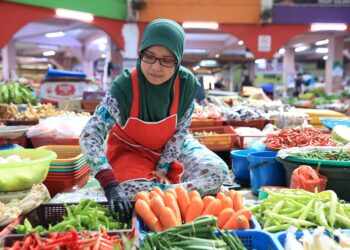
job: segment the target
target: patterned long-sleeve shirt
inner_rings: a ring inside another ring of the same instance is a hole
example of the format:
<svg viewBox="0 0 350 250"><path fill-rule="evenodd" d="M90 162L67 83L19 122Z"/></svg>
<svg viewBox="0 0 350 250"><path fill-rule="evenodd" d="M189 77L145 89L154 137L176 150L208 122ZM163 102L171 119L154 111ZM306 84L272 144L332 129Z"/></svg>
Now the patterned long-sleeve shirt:
<svg viewBox="0 0 350 250"><path fill-rule="evenodd" d="M118 104L116 98L109 93L108 92L97 108L95 112L83 130L80 136L80 146L93 175L95 175L100 171L104 169L111 169L111 167L106 156L105 149L105 141L107 136L116 123L119 123L120 119L120 112L118 108ZM179 122L176 124L176 131L166 144L164 148L157 166L157 170L168 172L170 164L177 159L182 145L188 132L194 107L193 103Z"/></svg>

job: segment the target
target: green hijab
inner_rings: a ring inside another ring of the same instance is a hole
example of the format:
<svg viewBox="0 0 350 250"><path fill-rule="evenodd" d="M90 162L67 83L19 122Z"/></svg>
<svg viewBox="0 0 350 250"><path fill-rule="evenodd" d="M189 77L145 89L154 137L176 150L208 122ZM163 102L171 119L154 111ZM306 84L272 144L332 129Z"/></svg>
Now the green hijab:
<svg viewBox="0 0 350 250"><path fill-rule="evenodd" d="M180 80L180 93L178 111L178 120L180 120L190 106L194 99L196 92L200 85L193 74L188 70L180 65L182 58L184 47L185 37L185 33L181 26L172 20L164 19L157 19L148 24L144 31L142 38L139 52L153 46L159 45L165 47L172 52L178 61L174 74L169 80L160 85L153 85L147 81L141 70L140 59L138 59L136 67L138 74L140 97L140 109L139 118L144 121L149 122L156 122L168 117L174 94L173 87L176 77L179 76ZM133 99L133 93L131 79L131 73L126 69L113 81L110 92L117 100L119 109L121 113L121 120L118 122L123 126L129 117Z"/></svg>

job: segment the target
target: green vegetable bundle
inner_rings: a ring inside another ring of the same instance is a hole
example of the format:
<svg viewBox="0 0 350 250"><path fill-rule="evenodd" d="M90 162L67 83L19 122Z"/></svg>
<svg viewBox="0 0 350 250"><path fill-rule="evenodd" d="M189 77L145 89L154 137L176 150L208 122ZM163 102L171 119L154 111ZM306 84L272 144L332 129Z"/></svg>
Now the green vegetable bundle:
<svg viewBox="0 0 350 250"><path fill-rule="evenodd" d="M264 230L270 232L276 232L285 230L293 225L299 229L315 228L318 226L322 226L332 232L335 228L350 229L350 205L339 201L335 192L331 190L327 190L319 193L312 193L299 189L284 189L277 193L268 191L268 198L264 199L258 205L254 205L249 208L253 213L261 224Z"/></svg>
<svg viewBox="0 0 350 250"><path fill-rule="evenodd" d="M322 160L341 161L350 161L350 152L346 152L348 151L342 149L338 150L326 151L322 150L315 148L317 149L310 150L305 152L295 153L290 153L290 156L293 156L301 158L313 159Z"/></svg>
<svg viewBox="0 0 350 250"><path fill-rule="evenodd" d="M37 102L36 98L32 95L32 91L25 85L17 83L9 83L5 84L0 82L0 103L11 104L9 103L18 104L28 104L28 103L32 104L36 104Z"/></svg>
<svg viewBox="0 0 350 250"><path fill-rule="evenodd" d="M233 232L233 235L226 231L225 233L218 230L219 236L216 236L214 232L217 228L213 226L216 225L216 217L212 216L200 216L192 222L168 229L160 233L151 234L147 235L143 241L140 250L163 249L177 249L194 250L217 249L240 250L246 249L238 237Z"/></svg>

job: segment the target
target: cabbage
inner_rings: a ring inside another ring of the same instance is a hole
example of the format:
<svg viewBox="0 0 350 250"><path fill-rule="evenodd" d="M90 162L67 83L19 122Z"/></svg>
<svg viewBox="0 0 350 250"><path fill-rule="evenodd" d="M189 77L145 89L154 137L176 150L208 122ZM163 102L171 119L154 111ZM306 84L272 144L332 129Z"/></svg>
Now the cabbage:
<svg viewBox="0 0 350 250"><path fill-rule="evenodd" d="M344 144L346 144L350 142L350 127L343 125L335 125L333 129L331 134L332 138Z"/></svg>

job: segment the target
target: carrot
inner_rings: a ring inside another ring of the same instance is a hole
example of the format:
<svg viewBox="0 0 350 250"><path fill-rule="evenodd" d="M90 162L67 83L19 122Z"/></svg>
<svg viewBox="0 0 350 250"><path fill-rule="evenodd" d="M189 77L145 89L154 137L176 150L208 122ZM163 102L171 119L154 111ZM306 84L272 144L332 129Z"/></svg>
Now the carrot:
<svg viewBox="0 0 350 250"><path fill-rule="evenodd" d="M162 199L163 199L163 197L159 195L156 191L151 191L149 194L149 198L151 201L154 197L158 197Z"/></svg>
<svg viewBox="0 0 350 250"><path fill-rule="evenodd" d="M211 201L210 202L207 206L206 206L201 215L211 215L216 216L220 213L221 209L221 201L219 199L215 199Z"/></svg>
<svg viewBox="0 0 350 250"><path fill-rule="evenodd" d="M245 208L241 208L241 209L236 212L236 213L240 215L243 215L249 220L247 221L251 220L252 214L252 213L249 209Z"/></svg>
<svg viewBox="0 0 350 250"><path fill-rule="evenodd" d="M168 207L163 207L160 214L160 221L164 229L166 229L174 227L178 225L178 222L176 217L172 209Z"/></svg>
<svg viewBox="0 0 350 250"><path fill-rule="evenodd" d="M217 199L221 200L225 197L227 196L222 192L218 192L216 196Z"/></svg>
<svg viewBox="0 0 350 250"><path fill-rule="evenodd" d="M147 226L150 230L158 232L164 231L161 224L157 217L154 214L147 203L143 200L140 199L136 201L135 207L136 213L140 216L143 221Z"/></svg>
<svg viewBox="0 0 350 250"><path fill-rule="evenodd" d="M196 190L192 190L189 195L190 200L192 200L193 197L197 197L201 198L201 197L198 191Z"/></svg>
<svg viewBox="0 0 350 250"><path fill-rule="evenodd" d="M158 219L159 217L160 219L161 208L165 206L163 200L162 201L161 197L153 197L150 202L150 207L152 211Z"/></svg>
<svg viewBox="0 0 350 250"><path fill-rule="evenodd" d="M172 193L168 192L169 193L165 193L164 198L164 202L165 206L171 208L173 211L177 220L177 224L180 225L182 224L181 215L179 207L176 199Z"/></svg>
<svg viewBox="0 0 350 250"><path fill-rule="evenodd" d="M211 201L215 200L215 197L211 196L206 196L203 198L204 208L208 206L208 205Z"/></svg>
<svg viewBox="0 0 350 250"><path fill-rule="evenodd" d="M164 198L164 193L163 192L159 187L155 186L156 187L152 187L151 191L155 191L157 193L163 198Z"/></svg>
<svg viewBox="0 0 350 250"><path fill-rule="evenodd" d="M186 214L190 203L190 200L187 192L185 188L181 187L177 187L175 190L177 195L177 201L180 209L182 220L185 221Z"/></svg>
<svg viewBox="0 0 350 250"><path fill-rule="evenodd" d="M201 198L199 197L193 197L193 198L190 202L190 204L187 211L186 218L186 223L187 223L192 221L201 215L203 208L203 202Z"/></svg>
<svg viewBox="0 0 350 250"><path fill-rule="evenodd" d="M149 194L145 191L140 191L142 192L138 192L134 197L134 200L137 201L139 199L141 199L145 201L149 204L150 202Z"/></svg>
<svg viewBox="0 0 350 250"><path fill-rule="evenodd" d="M221 199L222 206L222 210L226 208L233 208L233 203L232 199L228 196L225 196L225 197Z"/></svg>
<svg viewBox="0 0 350 250"><path fill-rule="evenodd" d="M169 193L173 194L175 198L177 198L177 194L175 190L170 188L168 189L164 192L164 194Z"/></svg>
<svg viewBox="0 0 350 250"><path fill-rule="evenodd" d="M230 218L234 216L235 212L232 208L226 208L222 210L219 214L217 220L217 226L220 230Z"/></svg>
<svg viewBox="0 0 350 250"><path fill-rule="evenodd" d="M242 207L243 203L243 197L241 193L240 192L236 192L236 193L233 200L232 199L233 203L233 208L236 212L237 211Z"/></svg>
<svg viewBox="0 0 350 250"><path fill-rule="evenodd" d="M232 200L233 201L236 194L236 191L235 190L231 190L225 195L231 198Z"/></svg>
<svg viewBox="0 0 350 250"><path fill-rule="evenodd" d="M234 214L234 216L229 219L224 225L224 226L221 228L225 230L228 229L242 230L249 229L250 227L249 222L245 216L243 215Z"/></svg>

